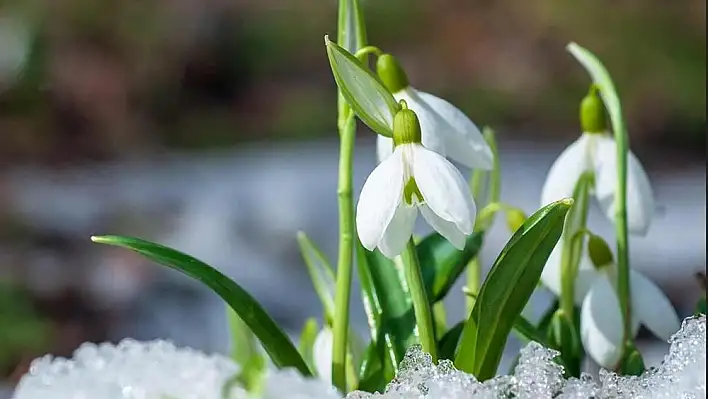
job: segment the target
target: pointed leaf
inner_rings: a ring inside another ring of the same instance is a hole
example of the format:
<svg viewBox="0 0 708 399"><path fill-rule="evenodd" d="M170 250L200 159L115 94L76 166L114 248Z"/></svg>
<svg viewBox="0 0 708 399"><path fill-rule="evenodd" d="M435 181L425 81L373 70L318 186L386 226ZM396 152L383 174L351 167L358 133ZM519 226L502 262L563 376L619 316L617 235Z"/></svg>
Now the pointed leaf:
<svg viewBox="0 0 708 399"><path fill-rule="evenodd" d="M334 301L336 286L336 279L331 265L323 253L309 238L305 233L301 231L297 233L297 239L303 259L308 269L315 290L322 304L325 316L330 324L334 317Z"/></svg>
<svg viewBox="0 0 708 399"><path fill-rule="evenodd" d="M439 359L444 359L453 360L458 344L460 338L464 327L464 322L459 322L445 333L439 341L438 346L438 353Z"/></svg>
<svg viewBox="0 0 708 399"><path fill-rule="evenodd" d="M481 288L472 312L465 326L455 362L458 369L474 374L479 380L487 380L495 375L509 333L537 285L547 259L560 237L565 217L573 201L565 199L550 204L533 214L512 237L497 258Z"/></svg>
<svg viewBox="0 0 708 399"><path fill-rule="evenodd" d="M167 247L137 238L118 236L93 236L92 240L98 243L128 248L154 261L179 271L205 284L223 299L238 315L257 337L275 365L280 368L294 367L305 376L312 376L311 371L296 348L282 329L253 297L239 285L212 267L188 255Z"/></svg>
<svg viewBox="0 0 708 399"><path fill-rule="evenodd" d="M313 348L319 329L319 324L315 318L308 318L302 328L299 341L298 348L304 360L310 368L311 370L315 370Z"/></svg>
<svg viewBox="0 0 708 399"><path fill-rule="evenodd" d="M393 119L399 107L391 93L385 87L381 81L363 64L349 52L325 37L325 42L332 72L336 82L343 96L360 119L375 132L388 137L392 137Z"/></svg>
<svg viewBox="0 0 708 399"><path fill-rule="evenodd" d="M457 249L448 241L438 233L432 233L425 238L416 246L428 297L432 303L440 301L444 298L465 269L469 261L475 257L481 248L484 236L484 232L479 231L467 237L465 248L461 251Z"/></svg>

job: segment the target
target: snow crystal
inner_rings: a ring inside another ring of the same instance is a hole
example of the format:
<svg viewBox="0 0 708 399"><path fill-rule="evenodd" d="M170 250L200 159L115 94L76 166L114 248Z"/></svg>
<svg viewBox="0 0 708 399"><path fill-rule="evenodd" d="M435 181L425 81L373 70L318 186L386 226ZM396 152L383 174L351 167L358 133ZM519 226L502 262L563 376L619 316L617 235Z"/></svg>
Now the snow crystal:
<svg viewBox="0 0 708 399"><path fill-rule="evenodd" d="M456 369L450 361L442 360L436 366L430 357L418 346L410 348L399 368L398 375L388 385L383 393L350 392L345 399L414 399L425 398L448 399L498 399L503 398L536 399L554 398L565 399L636 399L644 398L661 399L697 399L706 397L706 317L686 318L681 329L670 340L670 349L661 365L647 371L640 377L622 377L608 371L601 371L599 381L584 373L580 378L563 379L563 368L552 361L559 353L532 342L523 348L513 375L497 377L481 383L472 376ZM77 350L72 360L46 357L34 361L30 371L20 382L14 399L223 399L222 387L239 369L228 359L219 355L208 356L190 349L181 349L163 341L143 343L127 340L117 346L86 344ZM270 370L265 377L258 399L334 399L342 396L322 380L304 378L294 370ZM230 392L229 399L254 399L238 387Z"/></svg>

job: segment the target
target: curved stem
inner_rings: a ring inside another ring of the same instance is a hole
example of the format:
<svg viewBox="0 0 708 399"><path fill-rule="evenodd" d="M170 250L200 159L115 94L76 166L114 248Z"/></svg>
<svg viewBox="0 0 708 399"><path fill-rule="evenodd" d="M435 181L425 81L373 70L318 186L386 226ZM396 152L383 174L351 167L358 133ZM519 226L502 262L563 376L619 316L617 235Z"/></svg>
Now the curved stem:
<svg viewBox="0 0 708 399"><path fill-rule="evenodd" d="M423 350L431 355L433 362L437 362L437 352L434 327L431 307L427 297L415 244L411 238L408 243L406 249L401 256L403 259L405 274L412 300L416 320L416 324Z"/></svg>
<svg viewBox="0 0 708 399"><path fill-rule="evenodd" d="M615 201L616 207L615 224L617 243L617 266L618 270L617 281L617 291L623 316L624 336L625 341L630 340L632 335L630 289L627 213L627 170L628 136L623 124L614 123L614 118L612 123L619 126L613 127L617 151L617 184Z"/></svg>

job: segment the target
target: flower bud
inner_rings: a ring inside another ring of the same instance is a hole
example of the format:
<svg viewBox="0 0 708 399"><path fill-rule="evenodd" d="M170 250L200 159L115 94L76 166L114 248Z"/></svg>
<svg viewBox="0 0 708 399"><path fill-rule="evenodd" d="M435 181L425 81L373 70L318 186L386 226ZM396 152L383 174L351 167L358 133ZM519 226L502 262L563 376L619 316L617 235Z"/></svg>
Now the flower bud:
<svg viewBox="0 0 708 399"><path fill-rule="evenodd" d="M524 212L517 208L512 208L514 209L509 209L506 213L506 220L508 229L513 233L517 231L523 224L527 220L527 216Z"/></svg>
<svg viewBox="0 0 708 399"><path fill-rule="evenodd" d="M392 93L396 93L408 87L409 83L407 76L402 67L396 58L390 54L383 54L377 58L376 70L377 74L388 90Z"/></svg>
<svg viewBox="0 0 708 399"><path fill-rule="evenodd" d="M611 264L614 262L612 253L607 243L600 237L596 235L591 235L588 241L588 250L589 256L592 262L597 269L599 269Z"/></svg>
<svg viewBox="0 0 708 399"><path fill-rule="evenodd" d="M580 107L580 121L583 132L590 133L602 133L607 131L607 122L605 109L603 101L600 95L599 88L594 84L592 84L588 93L581 102Z"/></svg>
<svg viewBox="0 0 708 399"><path fill-rule="evenodd" d="M397 146L403 144L409 144L413 143L420 144L422 140L422 137L420 124L415 112L407 108L404 103L403 109L399 110L394 117L393 130L393 137L394 145Z"/></svg>

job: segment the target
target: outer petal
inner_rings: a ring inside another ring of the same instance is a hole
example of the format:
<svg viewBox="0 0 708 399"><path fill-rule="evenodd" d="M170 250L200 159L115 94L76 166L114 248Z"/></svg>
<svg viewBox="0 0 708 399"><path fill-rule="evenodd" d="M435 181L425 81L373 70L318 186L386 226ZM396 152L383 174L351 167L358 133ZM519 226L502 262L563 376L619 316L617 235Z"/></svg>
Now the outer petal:
<svg viewBox="0 0 708 399"><path fill-rule="evenodd" d="M575 283L575 288L574 295L576 304L581 305L588 292L599 276L599 274L594 267L587 253L584 249L586 247L584 243L578 270L578 274ZM551 253L544 267L541 277L542 284L557 296L561 296L561 269L562 247L562 243L560 240Z"/></svg>
<svg viewBox="0 0 708 399"><path fill-rule="evenodd" d="M445 133L445 126L441 124L435 112L428 104L424 102L415 89L409 87L394 94L395 101L405 100L409 108L415 112L418 118L421 128L422 138L422 142L425 147L443 156L447 155L446 149L441 135Z"/></svg>
<svg viewBox="0 0 708 399"><path fill-rule="evenodd" d="M436 133L440 135L448 157L469 167L491 170L493 165L493 155L491 150L477 126L461 111L456 107L445 100L424 92L417 92L418 97L433 111L437 122L438 129Z"/></svg>
<svg viewBox="0 0 708 399"><path fill-rule="evenodd" d="M331 385L332 369L332 361L333 339L332 331L325 326L318 334L313 345L313 359L315 368L320 379L330 383Z"/></svg>
<svg viewBox="0 0 708 399"><path fill-rule="evenodd" d="M417 214L417 210L415 206L410 206L402 202L398 207L393 218L387 228L378 246L381 252L388 258L393 258L398 255L404 250L409 239L411 238Z"/></svg>
<svg viewBox="0 0 708 399"><path fill-rule="evenodd" d="M476 207L466 182L460 172L448 161L442 156L419 145L414 145L412 153L412 166L413 176L423 197L425 202L432 212L444 220L454 223L463 234L472 234L473 226L476 215Z"/></svg>
<svg viewBox="0 0 708 399"><path fill-rule="evenodd" d="M581 312L581 338L585 349L592 358L601 366L605 368L613 368L619 362L621 354L621 344L623 336L623 325L618 299L609 281L605 278L597 278L583 302Z"/></svg>
<svg viewBox="0 0 708 399"><path fill-rule="evenodd" d="M381 162L389 157L393 152L393 139L381 135L377 135L377 158L378 162Z"/></svg>
<svg viewBox="0 0 708 399"><path fill-rule="evenodd" d="M564 150L554 162L548 173L542 190L541 201L541 205L545 205L563 198L572 197L573 191L578 180L582 173L591 169L590 154L592 138L584 134Z"/></svg>
<svg viewBox="0 0 708 399"><path fill-rule="evenodd" d="M364 183L357 206L356 222L359 238L366 249L373 250L379 243L383 235L394 216L396 210L401 202L403 191L404 169L402 155L402 151L397 150L374 170Z"/></svg>
<svg viewBox="0 0 708 399"><path fill-rule="evenodd" d="M655 206L653 192L646 173L636 156L630 152L627 161L627 215L629 232L645 236L651 223ZM596 173L596 194L602 210L610 220L614 220L616 210L615 203L615 197L617 182L617 167L616 146L614 140L610 137L598 137L594 166Z"/></svg>
<svg viewBox="0 0 708 399"><path fill-rule="evenodd" d="M465 234L460 231L454 223L444 220L431 211L427 205L421 205L419 209L423 217L430 226L446 239L454 245L457 249L462 250L464 249L466 242Z"/></svg>
<svg viewBox="0 0 708 399"><path fill-rule="evenodd" d="M641 323L647 327L654 335L666 342L680 327L680 323L679 318L671 302L656 284L642 274L634 270L630 270L630 277L632 304L633 311Z"/></svg>

